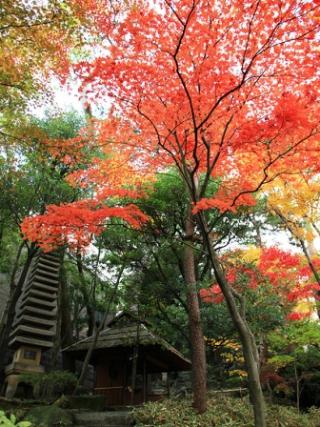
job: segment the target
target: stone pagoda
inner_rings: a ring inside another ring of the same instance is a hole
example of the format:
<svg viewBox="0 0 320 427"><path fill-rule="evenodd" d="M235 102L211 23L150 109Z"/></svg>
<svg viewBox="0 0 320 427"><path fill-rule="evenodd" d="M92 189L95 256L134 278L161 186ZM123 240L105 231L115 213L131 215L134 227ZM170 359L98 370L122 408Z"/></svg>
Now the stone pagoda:
<svg viewBox="0 0 320 427"><path fill-rule="evenodd" d="M59 279L61 263L61 255L55 252L47 253L40 252L34 259L31 266L22 289L22 293L17 305L14 322L10 336L9 346L15 350L12 363L7 366L5 370L6 381L6 390L5 394L8 399L14 397L19 381L19 377L21 373L40 373L44 372L44 368L41 364L41 358L42 352L53 347L54 341L56 335L57 305L57 300L59 285Z"/></svg>

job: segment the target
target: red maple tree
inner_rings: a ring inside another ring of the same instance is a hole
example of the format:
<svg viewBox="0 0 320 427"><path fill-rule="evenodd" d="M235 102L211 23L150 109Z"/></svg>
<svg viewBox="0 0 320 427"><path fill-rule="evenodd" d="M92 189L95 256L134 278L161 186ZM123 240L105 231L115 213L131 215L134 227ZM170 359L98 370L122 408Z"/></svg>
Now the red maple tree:
<svg viewBox="0 0 320 427"><path fill-rule="evenodd" d="M318 59L319 1L282 0L254 1L167 0L150 3L142 1L126 2L125 10L103 9L98 1L91 0L80 3L92 9L97 33L101 36L103 46L92 61L81 61L75 69L83 79L83 85L89 102L110 101L112 105L108 118L101 127L101 144L121 144L122 150L131 153L137 164L144 162L162 168L173 163L178 168L189 191L194 217L190 214L187 220L190 234L195 219L200 228L217 280L227 302L232 318L241 338L249 376L249 389L255 412L255 425L265 427L266 423L256 357L256 347L244 315L236 303L237 296L222 271L216 254L212 246L205 210L216 208L222 213L242 205L255 204L252 194L280 174L292 173L299 168L304 168L310 175L318 170L317 155L319 151L318 135L319 91L317 63ZM212 196L208 190L211 180L217 180L221 183L218 192ZM204 410L203 400L198 409Z"/></svg>

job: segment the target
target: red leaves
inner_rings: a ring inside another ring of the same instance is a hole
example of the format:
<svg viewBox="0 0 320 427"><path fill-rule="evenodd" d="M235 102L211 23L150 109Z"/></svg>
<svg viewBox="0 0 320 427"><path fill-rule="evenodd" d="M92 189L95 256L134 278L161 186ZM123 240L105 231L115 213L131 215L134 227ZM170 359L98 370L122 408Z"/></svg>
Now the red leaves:
<svg viewBox="0 0 320 427"><path fill-rule="evenodd" d="M287 319L291 321L297 321L305 319L307 316L308 318L308 313L292 312L287 315Z"/></svg>
<svg viewBox="0 0 320 427"><path fill-rule="evenodd" d="M87 246L91 243L93 236L101 234L107 224L107 220L115 217L121 219L134 228L139 228L149 219L134 205L121 206L111 207L99 205L95 199L57 206L53 205L48 206L46 214L25 218L21 226L24 237L36 243L45 251L50 251L59 246L66 245L73 249L78 249Z"/></svg>
<svg viewBox="0 0 320 427"><path fill-rule="evenodd" d="M222 295L220 287L217 285L212 285L210 288L206 289L200 289L199 294L201 299L206 303L212 303L216 304L221 303L224 299L223 295Z"/></svg>
<svg viewBox="0 0 320 427"><path fill-rule="evenodd" d="M229 255L229 257L225 257L226 267L226 278L230 285L239 292L243 292L247 288L255 289L262 283L267 282L271 284L277 294L282 298L283 304L289 307L302 301L307 301L311 298L314 298L320 290L320 286L316 283L310 282L313 278L312 272L309 266L304 264L304 260L301 256L287 252L274 247L262 249L259 258L256 262L256 266L249 266L241 261L241 255L240 251ZM200 289L200 296L204 302L217 304L224 300L220 287L214 283L209 289ZM308 313L293 312L288 315L288 320L299 320L307 316Z"/></svg>

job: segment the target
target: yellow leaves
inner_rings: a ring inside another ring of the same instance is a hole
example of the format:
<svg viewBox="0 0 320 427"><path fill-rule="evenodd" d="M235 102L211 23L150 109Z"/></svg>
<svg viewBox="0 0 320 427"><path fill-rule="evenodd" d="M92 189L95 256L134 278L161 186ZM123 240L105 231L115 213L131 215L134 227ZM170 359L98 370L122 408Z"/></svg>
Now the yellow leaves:
<svg viewBox="0 0 320 427"><path fill-rule="evenodd" d="M319 177L309 178L298 172L288 178L278 178L270 183L265 189L268 197L267 201L269 210L280 217L283 223L286 227L296 239L300 239L311 243L315 237L315 233L311 225L317 223L320 219L320 184Z"/></svg>
<svg viewBox="0 0 320 427"><path fill-rule="evenodd" d="M306 315L314 311L315 307L314 301L304 300L297 304L293 310L293 312L299 313L302 314L306 314Z"/></svg>
<svg viewBox="0 0 320 427"><path fill-rule="evenodd" d="M260 248L253 246L249 246L244 252L243 250L241 257L244 262L249 263L255 263L259 260L261 253L261 248Z"/></svg>
<svg viewBox="0 0 320 427"><path fill-rule="evenodd" d="M236 342L231 340L219 339L213 339L206 337L205 338L206 344L212 347L223 347L232 350L240 350L241 348L240 344Z"/></svg>
<svg viewBox="0 0 320 427"><path fill-rule="evenodd" d="M234 369L236 370L229 371L229 375L231 376L235 376L243 378L246 378L247 376L247 372L243 370L238 369Z"/></svg>
<svg viewBox="0 0 320 427"><path fill-rule="evenodd" d="M313 242L315 237L315 233L310 230L308 230L304 233L304 237L307 242L311 243Z"/></svg>

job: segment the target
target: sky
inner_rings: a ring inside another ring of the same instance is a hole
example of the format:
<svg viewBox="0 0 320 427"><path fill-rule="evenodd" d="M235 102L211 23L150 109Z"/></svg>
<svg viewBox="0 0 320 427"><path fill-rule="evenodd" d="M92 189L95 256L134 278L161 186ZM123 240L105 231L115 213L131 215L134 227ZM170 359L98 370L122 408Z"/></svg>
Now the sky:
<svg viewBox="0 0 320 427"><path fill-rule="evenodd" d="M50 97L50 103L46 100L41 101L36 104L38 105L33 104L28 108L31 114L39 118L43 118L49 114L53 114L58 112L62 112L75 111L83 114L84 110L83 105L81 101L79 96L78 89L79 84L75 80L70 82L64 86L61 85L58 80L53 78L49 84L53 97Z"/></svg>

